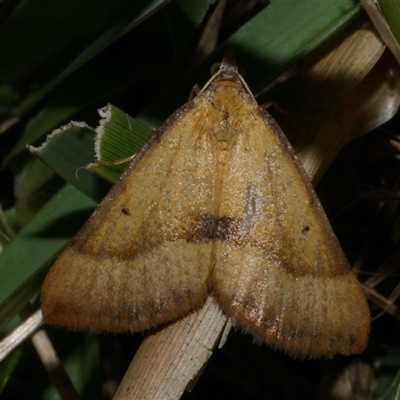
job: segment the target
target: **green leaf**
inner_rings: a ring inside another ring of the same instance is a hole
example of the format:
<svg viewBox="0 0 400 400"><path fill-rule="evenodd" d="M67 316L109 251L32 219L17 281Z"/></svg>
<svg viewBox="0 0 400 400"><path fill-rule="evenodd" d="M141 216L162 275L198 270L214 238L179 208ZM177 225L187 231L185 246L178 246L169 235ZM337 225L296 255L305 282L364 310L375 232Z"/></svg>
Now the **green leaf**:
<svg viewBox="0 0 400 400"><path fill-rule="evenodd" d="M44 163L50 167L75 187L97 202L100 202L110 188L110 185L93 175L90 171L112 183L116 181L126 167L127 163L115 165L105 166L100 163L95 162L95 151L97 161L118 161L122 158L131 157L140 149L152 133L151 130L113 105L108 105L99 111L102 118L96 130L81 122L72 122L52 132L44 144L37 148L30 146L29 150Z"/></svg>
<svg viewBox="0 0 400 400"><path fill-rule="evenodd" d="M38 157L43 162L78 189L97 202L101 200L110 188L110 185L95 176L84 168L88 164L94 161L94 144L95 130L84 123L72 122L54 131L48 137L45 143L38 148L29 147L30 151Z"/></svg>
<svg viewBox="0 0 400 400"><path fill-rule="evenodd" d="M97 130L98 134L95 145L97 152L97 160L108 162L117 161L130 157L139 151L140 149L151 135L152 131L147 127L114 106L109 104L99 111L103 117ZM104 166L100 164L93 164L90 170L103 177L111 182L115 182L127 166L127 161L125 163L113 166Z"/></svg>
<svg viewBox="0 0 400 400"><path fill-rule="evenodd" d="M400 347L397 343L386 348L384 354L380 358L380 366L377 372L376 379L375 399L381 399L400 400L400 382L399 367Z"/></svg>
<svg viewBox="0 0 400 400"><path fill-rule="evenodd" d="M15 316L40 289L41 284L52 260L78 230L93 210L96 204L80 192L67 184L34 218L30 224L18 234L14 240L6 247L0 257L0 330Z"/></svg>
<svg viewBox="0 0 400 400"><path fill-rule="evenodd" d="M400 2L391 0L379 0L378 3L383 15L385 18L390 28L398 43L400 43Z"/></svg>
<svg viewBox="0 0 400 400"><path fill-rule="evenodd" d="M98 7L98 2L91 3L87 1L81 3L85 12L97 12L97 15L90 15L89 21L94 22L98 25L95 31L87 32L83 33L78 31L74 32L77 37L69 35L64 38L70 41L80 38L79 34L91 37L96 33L100 34L94 37L93 42L89 42L82 52L76 56L69 65L50 82L40 90L29 97L20 105L18 114L22 115L33 106L62 81L68 76L110 45L119 38L141 23L160 7L168 3L164 0L140 1L133 2L132 1L121 1L107 2ZM67 22L72 22L85 29L92 28L85 17L84 23L79 24L77 20L77 16L84 17L81 13L82 10L77 9L78 3L70 3L68 9L61 8L54 2L52 7L41 8L48 14L50 9L56 14L55 18L65 17L66 15L73 20ZM117 7L118 12L118 19L110 26L110 22L114 20L113 15ZM100 29L105 29L103 24L109 25L103 33ZM54 18L53 14L44 18ZM60 48L58 44L52 48ZM42 49L47 47L41 45ZM27 4L32 5L32 1ZM38 16L36 9L35 15ZM38 31L42 34L43 30Z"/></svg>
<svg viewBox="0 0 400 400"><path fill-rule="evenodd" d="M350 0L328 1L315 2L291 0L279 0L274 2L259 13L236 32L197 67L193 69L179 82L172 82L168 91L154 102L145 112L138 115L137 119L149 127L157 127L177 108L187 100L189 91L195 83L203 83L208 80L210 67L215 63L221 61L227 44L232 45L235 51L237 61L239 66L245 66L247 73L245 77L246 81L253 93L257 93L302 57L343 29L356 18L361 15L362 8L358 2Z"/></svg>
<svg viewBox="0 0 400 400"><path fill-rule="evenodd" d="M10 354L1 364L0 362L0 394L4 389L9 379L12 375L21 357L22 351L19 349Z"/></svg>
<svg viewBox="0 0 400 400"><path fill-rule="evenodd" d="M52 170L38 160L30 158L23 166L15 185L15 194L16 198L15 209L15 214L16 222L19 227L25 226L35 215L40 209L59 189L62 185L53 170ZM57 183L57 178L59 182Z"/></svg>
<svg viewBox="0 0 400 400"><path fill-rule="evenodd" d="M19 115L23 114L56 87L58 88L37 117L31 121L25 133L14 147L7 159L9 159L22 151L27 143L33 144L39 138L52 129L65 122L80 110L97 102L101 99L164 68L174 61L176 45L173 40L187 40L200 21L209 2L202 2L203 6L197 13L196 18L190 13L191 20L196 22L196 26L191 25L185 33L171 37L168 20L163 13L151 14L160 6L166 3L160 0L133 2L128 0L127 10L122 9L114 26L91 44L62 72L43 88L39 90L22 102L17 111ZM147 22L142 23L148 16L152 16ZM114 43L115 40L124 34L123 38ZM160 32L156 36L153 32Z"/></svg>

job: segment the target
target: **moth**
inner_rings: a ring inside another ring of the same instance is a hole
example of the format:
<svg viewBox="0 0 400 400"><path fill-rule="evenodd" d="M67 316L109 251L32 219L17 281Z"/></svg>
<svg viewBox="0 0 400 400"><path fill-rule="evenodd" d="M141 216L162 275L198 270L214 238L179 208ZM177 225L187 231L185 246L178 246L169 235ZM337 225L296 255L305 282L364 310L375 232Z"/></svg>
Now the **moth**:
<svg viewBox="0 0 400 400"><path fill-rule="evenodd" d="M52 267L43 284L41 298L43 317L48 323L73 329L100 332L142 331L179 318L202 306L209 295L215 296L221 308L236 324L259 340L299 358L330 357L337 353L347 354L358 353L366 348L370 326L370 315L366 299L360 284L351 269L302 166L285 136L270 115L259 106L230 56L226 56L220 68L194 99L180 108L166 120L133 160L98 208Z"/></svg>

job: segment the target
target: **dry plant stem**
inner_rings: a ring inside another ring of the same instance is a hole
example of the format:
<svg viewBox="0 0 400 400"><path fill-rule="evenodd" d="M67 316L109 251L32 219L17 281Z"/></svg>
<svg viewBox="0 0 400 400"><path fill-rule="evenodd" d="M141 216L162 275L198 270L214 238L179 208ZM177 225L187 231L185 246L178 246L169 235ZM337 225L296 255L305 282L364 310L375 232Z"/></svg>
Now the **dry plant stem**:
<svg viewBox="0 0 400 400"><path fill-rule="evenodd" d="M217 4L209 18L203 30L201 37L198 42L196 52L196 56L195 63L203 59L215 49L220 29L222 18L223 17L226 3L226 0L219 0Z"/></svg>
<svg viewBox="0 0 400 400"><path fill-rule="evenodd" d="M322 106L322 111L305 119L305 124L311 126L315 133L312 143L305 148L301 148L299 156L304 161L302 155L304 151L308 153L304 165L306 169L310 169L314 177L313 184L319 181L342 147L356 137L369 131L372 127L368 126L365 130L361 131L351 122L356 118L361 118L357 113L360 109L363 113L364 120L368 114L364 113L365 105L372 95L369 85L364 82L366 77L376 64L382 55L385 47L374 31L367 25L348 36L337 48L322 59L305 73L307 79L315 80L321 83L321 87L327 90L326 100L315 98L310 102L315 102L311 109L316 110ZM370 91L368 96L360 97L358 92L366 85L366 92ZM337 87L332 87L339 81L344 82ZM310 152L314 152L314 156L310 158Z"/></svg>
<svg viewBox="0 0 400 400"><path fill-rule="evenodd" d="M400 320L400 308L396 306L396 305L389 302L388 299L372 288L367 285L363 284L363 288L366 295L368 299L379 306L386 312L397 319Z"/></svg>
<svg viewBox="0 0 400 400"><path fill-rule="evenodd" d="M31 340L43 364L50 376L58 392L63 400L79 400L80 397L59 359L52 345L52 344L45 331L41 330L32 336Z"/></svg>
<svg viewBox="0 0 400 400"><path fill-rule="evenodd" d="M330 394L330 398L341 399L363 400L372 399L373 388L374 384L374 370L373 366L362 361L356 360L345 366L342 371L338 374L328 390ZM325 399L327 391L325 389L318 398Z"/></svg>
<svg viewBox="0 0 400 400"><path fill-rule="evenodd" d="M373 23L399 64L400 64L400 47L392 33L386 21L380 12L375 1L373 0L359 0L368 14Z"/></svg>
<svg viewBox="0 0 400 400"><path fill-rule="evenodd" d="M37 331L43 323L41 310L39 309L20 324L20 326L13 331L0 342L0 362L2 361L23 342L30 337L33 344L44 366L49 373L57 389L63 400L77 400L80 398L77 392L64 369L46 333L42 330Z"/></svg>
<svg viewBox="0 0 400 400"><path fill-rule="evenodd" d="M345 369L345 373L349 383L351 386L351 392L354 400L363 400L372 399L373 389L374 391L375 377L374 368L371 364L358 360L353 362Z"/></svg>
<svg viewBox="0 0 400 400"><path fill-rule="evenodd" d="M154 333L149 334L145 339L129 368L113 400L139 399L143 400L166 399L179 399L189 382L195 378L197 374L210 357L220 338L227 320L227 318L222 312L213 297L209 296L202 309L178 321L158 330Z"/></svg>
<svg viewBox="0 0 400 400"><path fill-rule="evenodd" d="M375 271L374 275L364 282L364 288L367 288L366 293L369 299L382 307L382 311L373 318L375 319L379 318L383 314L387 312L397 318L400 316L400 309L394 304L400 293L400 284L396 286L389 297L385 297L372 289L374 288L385 279L391 276L398 267L400 260L400 252L396 252L390 257ZM368 243L366 243L366 248L368 247Z"/></svg>
<svg viewBox="0 0 400 400"><path fill-rule="evenodd" d="M4 133L18 122L21 119L18 117L12 117L1 123L0 124L0 134Z"/></svg>
<svg viewBox="0 0 400 400"><path fill-rule="evenodd" d="M400 252L396 252L379 267L376 271L373 276L366 281L365 282L366 285L372 288L376 287L382 281L389 276L397 269L400 262Z"/></svg>
<svg viewBox="0 0 400 400"><path fill-rule="evenodd" d="M392 292L388 299L388 303L392 305L398 298L400 294L400 284L398 284Z"/></svg>
<svg viewBox="0 0 400 400"><path fill-rule="evenodd" d="M16 348L36 331L43 323L41 310L39 309L33 314L21 323L21 325L4 338L2 340L0 343L0 362L2 361Z"/></svg>
<svg viewBox="0 0 400 400"><path fill-rule="evenodd" d="M382 56L386 47L371 24L365 24L353 28L343 40L337 44L333 51L327 52L326 48L319 49L304 58L305 67L299 74L284 85L284 96L279 97L279 92L275 99L283 109L295 112L290 116L276 113L276 120L294 146L296 151L304 166L314 177L313 184L318 181L332 162L342 147L353 139L366 133L379 126L393 116L399 106L399 66L390 53ZM310 151L315 154L310 157Z"/></svg>

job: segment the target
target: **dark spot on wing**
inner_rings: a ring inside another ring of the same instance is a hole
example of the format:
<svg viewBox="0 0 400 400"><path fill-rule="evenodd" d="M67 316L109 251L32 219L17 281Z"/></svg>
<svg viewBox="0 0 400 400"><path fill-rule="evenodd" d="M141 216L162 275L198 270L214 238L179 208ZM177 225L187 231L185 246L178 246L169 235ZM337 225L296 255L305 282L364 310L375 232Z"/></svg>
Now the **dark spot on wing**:
<svg viewBox="0 0 400 400"><path fill-rule="evenodd" d="M215 216L211 214L199 214L191 219L191 226L186 233L186 242L199 242L222 241L226 242L237 241L238 237L238 233L240 226L240 220L239 218L224 216Z"/></svg>

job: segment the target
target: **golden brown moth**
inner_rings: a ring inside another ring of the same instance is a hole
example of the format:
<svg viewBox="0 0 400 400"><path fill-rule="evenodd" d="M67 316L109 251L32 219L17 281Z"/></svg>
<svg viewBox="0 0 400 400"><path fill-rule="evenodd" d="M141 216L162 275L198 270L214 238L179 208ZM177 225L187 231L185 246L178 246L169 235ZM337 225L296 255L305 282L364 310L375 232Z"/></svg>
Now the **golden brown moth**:
<svg viewBox="0 0 400 400"><path fill-rule="evenodd" d="M260 108L230 57L226 57L218 71L194 99L179 109L165 121L134 159L95 212L52 267L43 284L41 299L44 321L72 329L114 332L141 331L178 318L202 306L209 294L215 296L224 312L231 317L234 323L257 339L296 357L307 358L330 357L339 352L346 355L363 351L367 344L370 327L370 315L366 299L360 284L352 272L304 170L287 139L270 115Z"/></svg>

